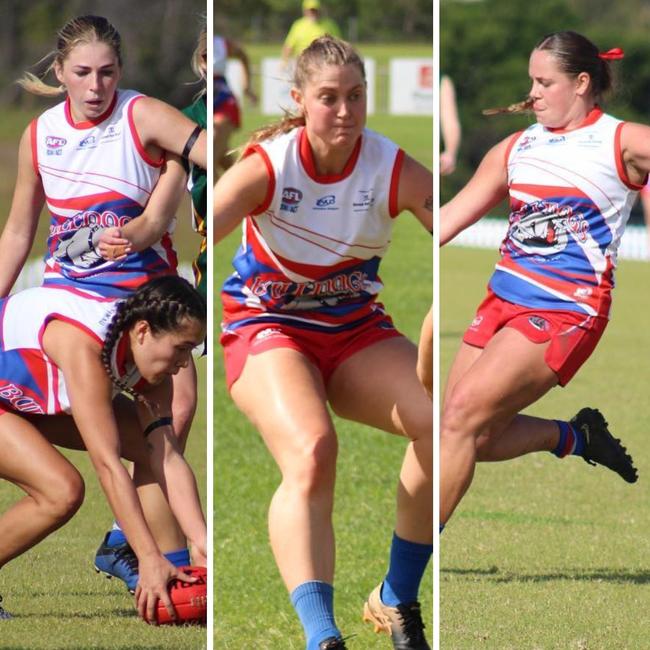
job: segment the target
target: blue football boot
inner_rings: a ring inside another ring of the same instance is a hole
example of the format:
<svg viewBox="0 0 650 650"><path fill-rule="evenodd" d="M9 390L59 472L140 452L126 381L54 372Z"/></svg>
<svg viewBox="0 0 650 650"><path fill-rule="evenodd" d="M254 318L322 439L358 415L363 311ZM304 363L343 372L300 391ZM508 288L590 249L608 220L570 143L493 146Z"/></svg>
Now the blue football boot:
<svg viewBox="0 0 650 650"><path fill-rule="evenodd" d="M105 574L107 578L115 577L121 579L126 585L130 593L134 593L138 580L138 559L127 541L118 545L108 546L109 531L106 535L95 556L95 568L97 572Z"/></svg>

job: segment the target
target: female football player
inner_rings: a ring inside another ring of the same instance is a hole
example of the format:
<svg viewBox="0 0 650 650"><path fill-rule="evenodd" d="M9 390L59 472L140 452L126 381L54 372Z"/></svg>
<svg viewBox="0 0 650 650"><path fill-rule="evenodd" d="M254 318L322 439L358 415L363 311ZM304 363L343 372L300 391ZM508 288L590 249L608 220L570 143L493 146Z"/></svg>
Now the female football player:
<svg viewBox="0 0 650 650"><path fill-rule="evenodd" d="M173 275L151 280L122 301L92 298L51 286L29 289L0 300L2 339L0 346L0 441L4 449L0 459L0 476L25 492L25 496L0 516L0 567L32 547L75 515L83 500L84 484L79 472L53 445L88 451L104 492L139 561L139 581L136 594L138 613L152 621L158 598L175 617L166 586L173 577L188 577L163 558L144 516L135 487L149 478L138 469L150 468L193 549L195 564L206 564L206 528L193 473L184 460L171 426L171 378L189 363L192 349L204 340L206 330L205 301L185 280ZM119 457L136 461L134 476L129 476Z"/></svg>
<svg viewBox="0 0 650 650"><path fill-rule="evenodd" d="M419 584L432 551L432 403L416 376L417 347L398 332L376 297L381 287L377 269L390 241L393 221L404 210L410 211L428 231L432 229L432 174L385 137L366 129L366 86L363 62L351 45L328 35L315 40L298 58L292 94L299 113L258 132L244 149L243 159L229 170L215 186L214 229L217 242L243 221L244 240L233 262L236 270L223 288L224 322L223 344L228 385L234 402L259 430L283 477L268 511L270 536L276 562L305 631L308 650L346 647L333 615L333 586L335 549L332 516L338 438L327 405L341 416L409 439L397 487L397 513L387 576L366 600L364 618L391 635L396 648L428 649L417 599Z"/></svg>

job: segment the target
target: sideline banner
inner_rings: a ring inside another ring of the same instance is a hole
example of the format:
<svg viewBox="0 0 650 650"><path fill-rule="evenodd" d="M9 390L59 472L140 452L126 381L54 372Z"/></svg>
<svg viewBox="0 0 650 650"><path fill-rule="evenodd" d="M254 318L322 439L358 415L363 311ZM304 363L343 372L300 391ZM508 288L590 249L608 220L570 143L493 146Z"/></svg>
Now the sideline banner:
<svg viewBox="0 0 650 650"><path fill-rule="evenodd" d="M426 58L395 58L390 60L389 113L395 115L433 115L433 60Z"/></svg>

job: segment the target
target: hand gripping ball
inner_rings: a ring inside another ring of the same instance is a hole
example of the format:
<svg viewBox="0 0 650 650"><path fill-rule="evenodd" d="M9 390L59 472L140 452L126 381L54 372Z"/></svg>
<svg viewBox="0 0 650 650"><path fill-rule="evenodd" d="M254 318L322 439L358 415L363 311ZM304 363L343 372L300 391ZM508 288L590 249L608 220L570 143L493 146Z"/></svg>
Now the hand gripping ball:
<svg viewBox="0 0 650 650"><path fill-rule="evenodd" d="M173 622L162 601L158 601L156 616L158 625L173 624L181 625L188 624L206 625L207 619L207 571L205 567L195 566L185 566L178 569L199 579L193 583L187 583L174 579L169 583L168 590L177 615L177 620Z"/></svg>

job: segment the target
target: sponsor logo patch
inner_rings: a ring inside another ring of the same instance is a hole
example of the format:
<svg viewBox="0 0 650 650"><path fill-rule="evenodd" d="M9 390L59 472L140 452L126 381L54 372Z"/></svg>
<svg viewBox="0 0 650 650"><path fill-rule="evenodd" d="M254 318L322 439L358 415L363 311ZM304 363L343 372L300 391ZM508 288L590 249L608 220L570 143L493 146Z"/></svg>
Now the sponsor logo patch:
<svg viewBox="0 0 650 650"><path fill-rule="evenodd" d="M375 198L373 192L373 188L366 190L358 190L356 199L353 202L353 212L365 212L373 206L375 202Z"/></svg>
<svg viewBox="0 0 650 650"><path fill-rule="evenodd" d="M56 136L51 136L47 135L45 141L47 151L47 155L62 155L63 147L67 144L67 140L64 138Z"/></svg>
<svg viewBox="0 0 650 650"><path fill-rule="evenodd" d="M97 138L93 135L89 135L80 141L76 149L86 149L95 147L97 144Z"/></svg>
<svg viewBox="0 0 650 650"><path fill-rule="evenodd" d="M291 187L285 187L282 192L282 198L280 208L281 210L294 213L297 212L298 207L303 198L303 194L299 189Z"/></svg>
<svg viewBox="0 0 650 650"><path fill-rule="evenodd" d="M548 331L549 327L549 324L547 320L539 316L530 316L528 319L529 323L536 329L539 331Z"/></svg>
<svg viewBox="0 0 650 650"><path fill-rule="evenodd" d="M336 200L335 195L331 194L322 197L317 200L314 209L321 210L338 210L338 207L335 206Z"/></svg>

